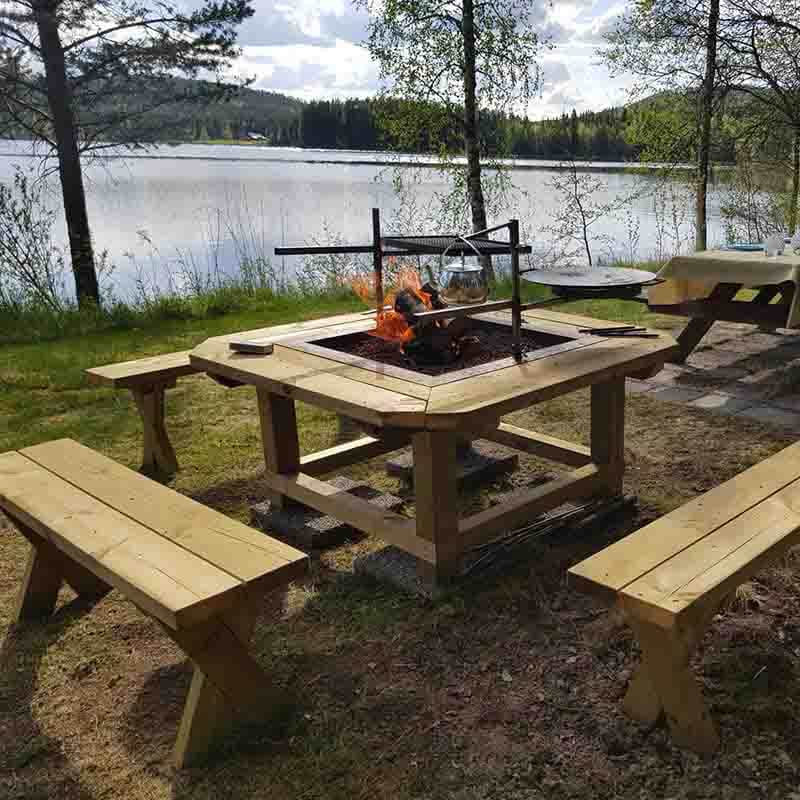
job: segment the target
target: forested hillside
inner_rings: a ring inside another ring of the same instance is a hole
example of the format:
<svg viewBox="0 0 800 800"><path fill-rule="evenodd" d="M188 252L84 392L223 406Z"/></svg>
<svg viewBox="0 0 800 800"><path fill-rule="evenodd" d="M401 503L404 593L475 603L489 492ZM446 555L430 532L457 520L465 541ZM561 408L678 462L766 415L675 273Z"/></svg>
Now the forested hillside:
<svg viewBox="0 0 800 800"><path fill-rule="evenodd" d="M276 93L244 88L219 101L167 104L148 112L148 139L187 142L252 140L275 146L365 150L397 150L420 153L459 152L464 149L456 119L442 107L409 102L374 99L323 100L307 102ZM684 116L680 99L661 97L630 106L577 114L575 110L552 119L536 121L484 110L480 118L483 155L521 158L633 161L652 146L652 132L663 127L665 104L673 115ZM695 144L691 134L674 153L658 160L692 160ZM717 135L716 160L733 160L732 145ZM407 138L401 120L409 115L423 118L426 124L412 126L415 136ZM27 138L27 130L6 121L0 128L4 134ZM116 133L129 140L123 125ZM118 138L111 130L109 138ZM176 79L178 88L184 81Z"/></svg>
<svg viewBox="0 0 800 800"><path fill-rule="evenodd" d="M385 101L369 100L342 100L303 102L276 94L245 90L236 99L197 110L191 114L191 123L174 132L178 138L189 140L246 138L249 133L263 135L272 145L300 147L379 150L396 148L398 143L381 123L387 109ZM625 140L626 108L616 108L603 111L565 114L556 119L533 122L527 119L488 112L482 115L483 139L487 153L538 158L563 158L568 156L612 160L629 160L636 157L637 148ZM435 141L417 141L410 148L421 152L438 149ZM437 134L457 148L456 125L450 132L446 128Z"/></svg>
<svg viewBox="0 0 800 800"><path fill-rule="evenodd" d="M371 99L327 100L304 102L277 94L246 90L233 100L190 111L190 123L174 133L182 140L235 139L247 138L250 133L263 136L269 145L334 149L399 150L424 153L439 151L443 142L451 152L463 150L456 123L450 122L444 110L407 102L399 110L395 101ZM618 107L595 112L565 113L556 118L538 121L486 111L481 114L482 142L486 156L511 156L560 160L567 158L618 161L637 160L641 152L651 148L653 131L665 124L664 107L683 115L686 99L662 96L626 107ZM386 118L399 119L405 114L420 114L431 120L430 126L414 126L426 132L406 141L395 125L385 125ZM715 120L715 160L733 161L733 143L719 129ZM666 159L692 160L695 153L694 130L688 135Z"/></svg>

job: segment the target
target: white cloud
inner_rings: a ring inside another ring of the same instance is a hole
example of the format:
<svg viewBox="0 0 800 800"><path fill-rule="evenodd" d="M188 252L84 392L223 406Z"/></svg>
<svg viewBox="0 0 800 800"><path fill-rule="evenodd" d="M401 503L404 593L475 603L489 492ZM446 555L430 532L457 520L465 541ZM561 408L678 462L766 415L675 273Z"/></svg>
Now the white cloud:
<svg viewBox="0 0 800 800"><path fill-rule="evenodd" d="M362 44L366 38L368 18L364 11L354 8L350 0L254 0L256 14L243 25L240 40L244 52L237 66L238 73L255 78L256 87L280 92L305 99L372 95L379 89L378 71ZM598 110L624 101L626 82L611 79L607 70L598 63L597 46L625 6L618 0L573 0L546 4L541 0L534 0L534 17L542 37L550 42L550 49L543 49L541 60L543 79L539 97L530 103L527 113L534 119L572 111Z"/></svg>

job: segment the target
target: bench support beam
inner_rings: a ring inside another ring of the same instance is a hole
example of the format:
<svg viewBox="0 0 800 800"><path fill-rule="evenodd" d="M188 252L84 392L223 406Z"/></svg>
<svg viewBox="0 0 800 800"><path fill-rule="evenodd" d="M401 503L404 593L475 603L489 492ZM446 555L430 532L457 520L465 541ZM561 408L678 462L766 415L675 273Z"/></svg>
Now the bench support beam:
<svg viewBox="0 0 800 800"><path fill-rule="evenodd" d="M719 745L719 738L710 714L703 699L701 688L691 670L690 659L717 607L708 613L700 625L686 630L677 627L666 629L628 614L628 621L642 649L642 661L629 686L623 705L625 712L634 719L646 725L653 725L664 715L674 740L678 745L706 754L715 752Z"/></svg>
<svg viewBox="0 0 800 800"><path fill-rule="evenodd" d="M194 671L173 753L173 761L179 769L195 763L207 755L214 743L230 729L236 719L258 718L275 699L268 677L247 651L257 619L259 610L251 601L245 601L236 608L200 631L178 632L164 628L170 636L189 656L194 664ZM279 613L286 590L280 590L270 595L273 613Z"/></svg>
<svg viewBox="0 0 800 800"><path fill-rule="evenodd" d="M31 546L23 580L18 596L12 619L18 623L43 619L51 615L54 611L59 591L64 582L68 583L82 599L89 602L97 600L110 591L110 587L79 564L70 559L50 543L20 521L11 517L13 523L29 541Z"/></svg>
<svg viewBox="0 0 800 800"><path fill-rule="evenodd" d="M163 384L131 389L143 426L143 460L142 469L146 471L155 471L167 475L173 475L178 469L178 462L165 425L165 390L174 386L174 382L168 385Z"/></svg>

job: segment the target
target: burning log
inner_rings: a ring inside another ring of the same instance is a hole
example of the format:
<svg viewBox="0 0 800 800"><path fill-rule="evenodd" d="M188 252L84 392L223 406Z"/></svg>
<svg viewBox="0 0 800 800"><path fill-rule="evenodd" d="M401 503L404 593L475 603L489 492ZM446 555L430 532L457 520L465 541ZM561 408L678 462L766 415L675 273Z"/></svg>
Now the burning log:
<svg viewBox="0 0 800 800"><path fill-rule="evenodd" d="M471 317L433 320L418 320L416 315L427 311L447 308L446 304L441 299L437 288L429 283L422 285L416 270L402 270L397 279L395 291L386 298L392 302L393 310L380 312L377 317L375 330L370 332L374 336L394 344L410 359L421 364L449 364L457 360L465 350L481 346L477 337L465 335L472 325ZM367 294L364 282L354 283L353 288L360 294Z"/></svg>

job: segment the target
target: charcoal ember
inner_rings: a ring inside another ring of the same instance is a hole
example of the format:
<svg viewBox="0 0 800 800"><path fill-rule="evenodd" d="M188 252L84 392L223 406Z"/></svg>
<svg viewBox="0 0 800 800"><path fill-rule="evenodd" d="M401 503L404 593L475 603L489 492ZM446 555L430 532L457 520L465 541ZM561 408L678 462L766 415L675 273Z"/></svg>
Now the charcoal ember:
<svg viewBox="0 0 800 800"><path fill-rule="evenodd" d="M479 337L472 335L461 337L458 341L459 356L466 358L471 358L477 355L483 348L482 342Z"/></svg>
<svg viewBox="0 0 800 800"><path fill-rule="evenodd" d="M446 328L442 328L434 325L418 325L413 328L415 335L414 339L404 345L404 351L407 357L419 364L448 364L453 362L457 355L453 345L453 341Z"/></svg>
<svg viewBox="0 0 800 800"><path fill-rule="evenodd" d="M422 291L430 296L431 307L435 310L439 310L447 307L447 304L441 299L438 287L429 282L422 286Z"/></svg>
<svg viewBox="0 0 800 800"><path fill-rule="evenodd" d="M429 310L423 301L412 291L408 289L402 289L397 293L394 303L394 310L404 316L409 324L413 324L415 314L422 313Z"/></svg>
<svg viewBox="0 0 800 800"><path fill-rule="evenodd" d="M464 316L450 319L446 325L446 329L452 340L457 340L464 336L470 328L474 327L473 320L469 317Z"/></svg>

